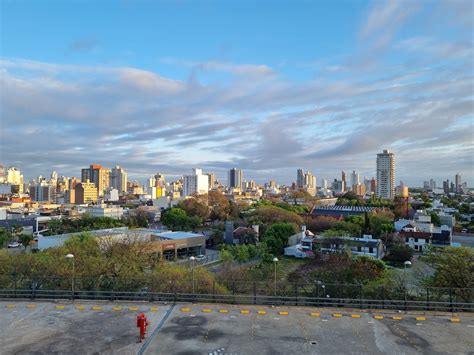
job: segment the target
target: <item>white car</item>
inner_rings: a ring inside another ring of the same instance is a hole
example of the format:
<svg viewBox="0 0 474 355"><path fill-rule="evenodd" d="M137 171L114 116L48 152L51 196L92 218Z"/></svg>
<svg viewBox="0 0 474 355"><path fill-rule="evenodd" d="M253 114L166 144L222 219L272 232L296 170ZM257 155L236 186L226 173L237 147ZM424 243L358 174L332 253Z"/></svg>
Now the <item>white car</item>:
<svg viewBox="0 0 474 355"><path fill-rule="evenodd" d="M196 260L198 261L202 261L206 259L206 256L204 255L198 255L197 257L196 255Z"/></svg>
<svg viewBox="0 0 474 355"><path fill-rule="evenodd" d="M10 248L17 248L21 246L21 244L19 242L15 241L16 242L9 243L7 247Z"/></svg>

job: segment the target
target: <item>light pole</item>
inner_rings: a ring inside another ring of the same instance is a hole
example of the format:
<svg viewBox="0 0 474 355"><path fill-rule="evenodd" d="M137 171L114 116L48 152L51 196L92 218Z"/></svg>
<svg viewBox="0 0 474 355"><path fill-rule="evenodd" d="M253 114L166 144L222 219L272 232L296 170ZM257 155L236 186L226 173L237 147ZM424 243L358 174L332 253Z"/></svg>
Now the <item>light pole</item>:
<svg viewBox="0 0 474 355"><path fill-rule="evenodd" d="M68 258L72 259L72 279L71 286L72 296L72 300L74 300L75 284L75 258L73 254L70 253L66 255L66 258Z"/></svg>
<svg viewBox="0 0 474 355"><path fill-rule="evenodd" d="M190 258L192 270L192 292L194 295L195 291L195 284L194 267L195 259L197 259L193 256L190 257Z"/></svg>
<svg viewBox="0 0 474 355"><path fill-rule="evenodd" d="M274 296L276 296L277 292L277 266L278 258L276 257L273 258L274 266Z"/></svg>
<svg viewBox="0 0 474 355"><path fill-rule="evenodd" d="M405 261L404 264L404 285L406 289L406 270L407 266L411 266L412 265L411 261Z"/></svg>
<svg viewBox="0 0 474 355"><path fill-rule="evenodd" d="M407 266L413 265L412 264L410 260L404 262L404 290L405 306L405 310L407 310L407 291L406 274L406 270Z"/></svg>

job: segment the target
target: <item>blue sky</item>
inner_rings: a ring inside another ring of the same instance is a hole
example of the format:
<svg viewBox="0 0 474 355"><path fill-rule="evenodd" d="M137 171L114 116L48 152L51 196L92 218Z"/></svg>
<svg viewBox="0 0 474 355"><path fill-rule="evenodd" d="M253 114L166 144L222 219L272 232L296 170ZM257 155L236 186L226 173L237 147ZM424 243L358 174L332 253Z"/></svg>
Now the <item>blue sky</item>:
<svg viewBox="0 0 474 355"><path fill-rule="evenodd" d="M320 178L333 179L342 170L358 170L362 176L372 177L375 173L375 153L389 148L397 155L397 179L413 185L421 185L423 179L452 179L457 171L472 185L473 181L473 4L469 1L193 1L69 1L2 1L0 5L1 38L0 57L1 103L0 162L6 165L17 165L30 177L55 170L64 175L78 175L81 167L94 163L124 166L132 176L141 179L158 171L172 176L185 173L196 165L225 178L225 170L235 166L244 169L245 177L264 181L274 178L282 184L294 181L297 167L309 169Z"/></svg>

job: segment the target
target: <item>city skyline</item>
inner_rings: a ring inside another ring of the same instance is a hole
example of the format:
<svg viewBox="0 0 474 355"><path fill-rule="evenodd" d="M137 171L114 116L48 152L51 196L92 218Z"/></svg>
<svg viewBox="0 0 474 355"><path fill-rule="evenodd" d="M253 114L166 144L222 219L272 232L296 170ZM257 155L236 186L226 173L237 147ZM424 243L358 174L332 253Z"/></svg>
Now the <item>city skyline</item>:
<svg viewBox="0 0 474 355"><path fill-rule="evenodd" d="M471 2L353 2L275 3L269 16L267 4L169 3L114 4L105 2L93 3L57 4L53 7L31 1L2 3L0 74L2 93L0 129L0 162L7 166L18 166L26 177L48 175L53 169L66 176L80 176L80 169L92 163L108 167L123 166L132 179L143 180L157 171L173 176L186 175L193 166L214 172L222 181L233 166L243 170L246 178L261 182L276 179L279 184L294 182L296 169L303 167L321 179L330 181L344 170L349 173L354 170L369 178L376 176L374 156L386 148L397 155L397 185L401 179L410 186L422 186L424 180L435 179L438 184L458 172L471 187L474 182L473 170L472 83L473 58ZM83 20L81 26L68 26L77 16Z"/></svg>

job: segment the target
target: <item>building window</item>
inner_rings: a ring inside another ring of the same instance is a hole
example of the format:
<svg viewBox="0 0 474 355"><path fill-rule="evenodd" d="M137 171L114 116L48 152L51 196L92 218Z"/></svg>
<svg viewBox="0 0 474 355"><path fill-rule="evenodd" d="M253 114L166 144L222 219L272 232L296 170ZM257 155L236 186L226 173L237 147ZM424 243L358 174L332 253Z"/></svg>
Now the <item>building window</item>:
<svg viewBox="0 0 474 355"><path fill-rule="evenodd" d="M406 238L406 242L408 243L409 242L409 238Z"/></svg>
<svg viewBox="0 0 474 355"><path fill-rule="evenodd" d="M373 253L373 247L369 247L369 253Z"/></svg>
<svg viewBox="0 0 474 355"><path fill-rule="evenodd" d="M418 238L415 238L415 242L418 242Z"/></svg>
<svg viewBox="0 0 474 355"><path fill-rule="evenodd" d="M362 250L361 246L358 246L357 249L358 252L361 252Z"/></svg>

